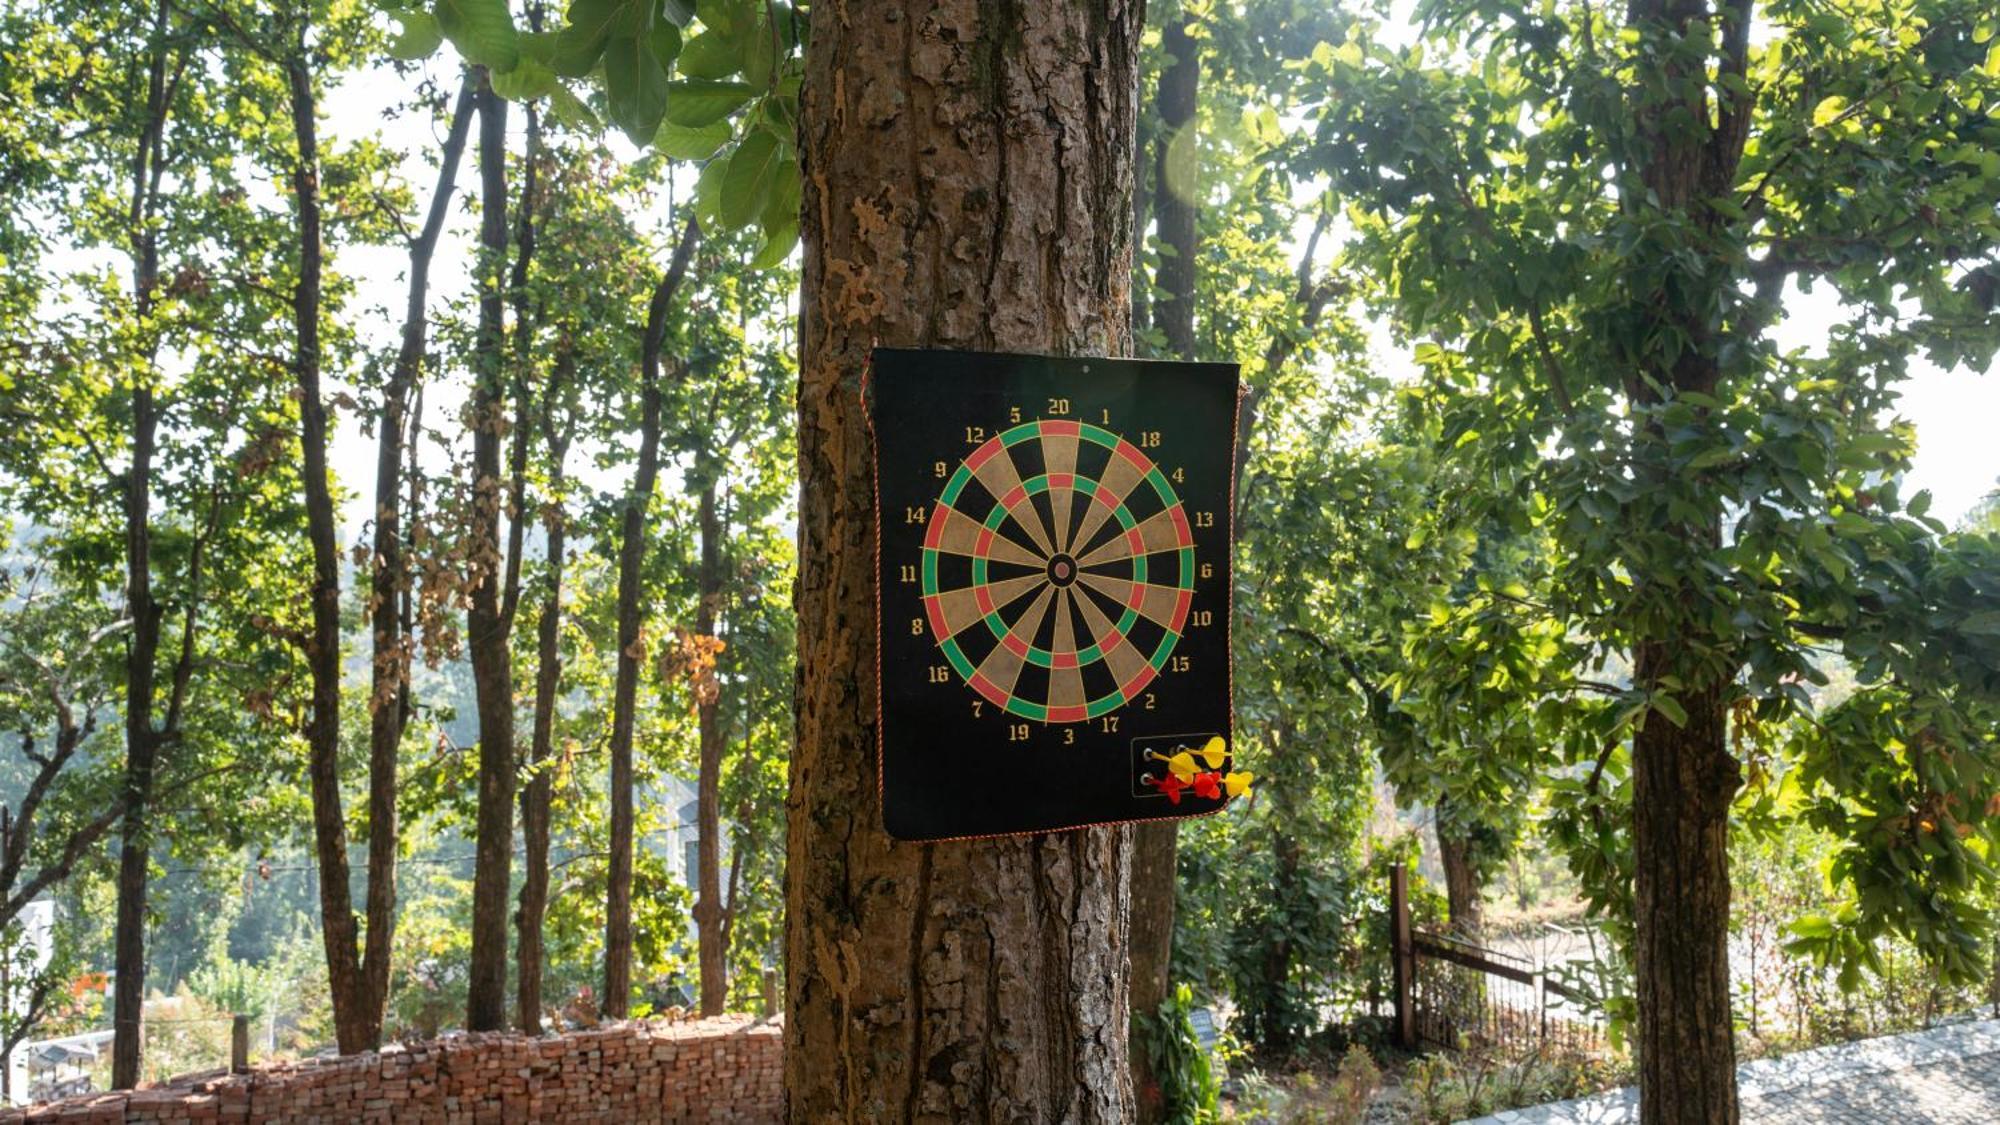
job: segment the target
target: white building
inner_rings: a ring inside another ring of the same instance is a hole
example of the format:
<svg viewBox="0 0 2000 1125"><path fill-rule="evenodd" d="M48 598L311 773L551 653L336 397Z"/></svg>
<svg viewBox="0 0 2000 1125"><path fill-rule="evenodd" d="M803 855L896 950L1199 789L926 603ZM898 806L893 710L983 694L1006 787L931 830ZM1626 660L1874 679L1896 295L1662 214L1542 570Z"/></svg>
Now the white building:
<svg viewBox="0 0 2000 1125"><path fill-rule="evenodd" d="M27 904L17 918L24 946L32 951L32 973L38 973L47 966L52 955L55 903L44 898ZM13 1105L27 1104L29 1095L29 1065L33 1044L21 1043L4 1060L7 1071L9 1097ZM29 995L30 980L5 979L0 988L0 1001L4 1001L9 1015L17 1019L24 1015ZM0 951L0 957L4 957L8 974L17 973L24 967L19 949L10 947Z"/></svg>

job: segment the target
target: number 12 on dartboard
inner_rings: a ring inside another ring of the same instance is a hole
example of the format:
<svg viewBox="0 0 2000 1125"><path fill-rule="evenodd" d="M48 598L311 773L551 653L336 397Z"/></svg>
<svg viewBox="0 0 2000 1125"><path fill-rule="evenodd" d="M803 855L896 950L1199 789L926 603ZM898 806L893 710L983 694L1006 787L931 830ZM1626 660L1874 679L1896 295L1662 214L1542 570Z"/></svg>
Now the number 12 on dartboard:
<svg viewBox="0 0 2000 1125"><path fill-rule="evenodd" d="M899 839L942 839L1025 833L1213 812L1228 800L1210 785L1182 791L1165 772L1176 753L1230 741L1230 571L1238 377L1236 365L877 349L867 382L878 488L880 763L884 827Z"/></svg>

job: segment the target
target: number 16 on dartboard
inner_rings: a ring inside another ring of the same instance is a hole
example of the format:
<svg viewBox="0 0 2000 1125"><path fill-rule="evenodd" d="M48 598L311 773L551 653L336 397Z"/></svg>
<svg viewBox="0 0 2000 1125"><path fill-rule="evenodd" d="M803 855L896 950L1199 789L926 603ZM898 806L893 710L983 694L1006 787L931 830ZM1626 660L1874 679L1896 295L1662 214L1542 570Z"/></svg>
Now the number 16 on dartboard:
<svg viewBox="0 0 2000 1125"><path fill-rule="evenodd" d="M884 826L896 838L932 840L1034 832L1209 813L1226 804L1230 729L1230 571L1238 382L1236 365L877 349L868 380L878 485L880 762Z"/></svg>

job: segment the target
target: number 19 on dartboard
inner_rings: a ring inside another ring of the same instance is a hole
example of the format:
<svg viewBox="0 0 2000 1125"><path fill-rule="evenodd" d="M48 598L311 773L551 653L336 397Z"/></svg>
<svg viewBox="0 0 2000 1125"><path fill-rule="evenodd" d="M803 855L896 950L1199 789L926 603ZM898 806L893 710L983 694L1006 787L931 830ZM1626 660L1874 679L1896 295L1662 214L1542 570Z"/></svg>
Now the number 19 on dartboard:
<svg viewBox="0 0 2000 1125"><path fill-rule="evenodd" d="M1237 373L1235 366L879 349L874 354L868 384L878 486L881 789L885 828L900 839L939 839L1035 832L1213 812L1227 800L1161 786L1172 754L1230 738L1230 570Z"/></svg>

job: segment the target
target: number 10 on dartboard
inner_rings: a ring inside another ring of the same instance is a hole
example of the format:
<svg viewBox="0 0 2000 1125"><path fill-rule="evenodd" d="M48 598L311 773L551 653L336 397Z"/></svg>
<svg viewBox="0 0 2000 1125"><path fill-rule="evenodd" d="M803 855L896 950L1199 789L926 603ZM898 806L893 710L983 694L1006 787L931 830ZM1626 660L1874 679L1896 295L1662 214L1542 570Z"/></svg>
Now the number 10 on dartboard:
<svg viewBox="0 0 2000 1125"><path fill-rule="evenodd" d="M1191 751L1230 744L1230 568L1238 372L1236 366L878 349L868 381L878 489L880 761L884 825L899 839L939 839L1022 833L1213 812L1228 800L1206 776L1222 777L1228 763L1196 762L1203 773L1171 778L1166 764Z"/></svg>

